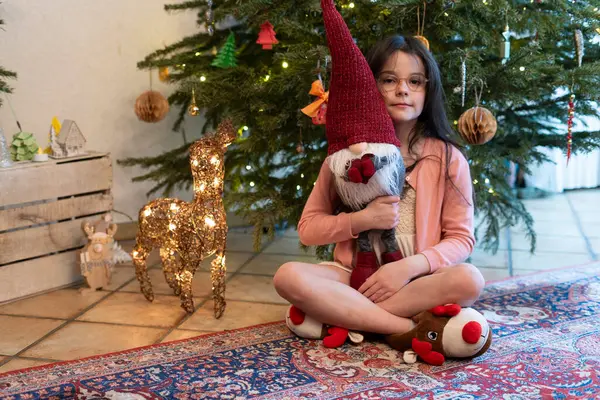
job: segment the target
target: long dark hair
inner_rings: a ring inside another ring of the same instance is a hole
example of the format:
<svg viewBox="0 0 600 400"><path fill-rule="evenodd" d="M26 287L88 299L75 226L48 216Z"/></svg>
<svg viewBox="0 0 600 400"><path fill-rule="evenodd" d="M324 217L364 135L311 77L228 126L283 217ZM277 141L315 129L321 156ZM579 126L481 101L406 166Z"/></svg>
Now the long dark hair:
<svg viewBox="0 0 600 400"><path fill-rule="evenodd" d="M377 42L370 50L366 58L375 78L378 79L385 64L394 53L399 51L416 56L423 62L427 79L428 79L424 106L422 112L418 118L418 122L413 133L409 137L408 150L411 154L414 145L420 137L431 137L443 141L445 145L445 152L446 178L456 188L449 175L449 166L451 158L452 147L454 147L464 155L464 149L455 139L456 134L449 123L445 107L445 98L439 66L431 53L420 40L410 36L393 35Z"/></svg>

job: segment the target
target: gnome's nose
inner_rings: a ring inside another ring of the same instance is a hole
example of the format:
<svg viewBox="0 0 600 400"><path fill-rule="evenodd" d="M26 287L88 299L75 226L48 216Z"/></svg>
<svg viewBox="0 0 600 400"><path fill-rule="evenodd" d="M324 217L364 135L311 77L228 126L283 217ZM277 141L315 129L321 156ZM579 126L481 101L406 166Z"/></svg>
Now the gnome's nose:
<svg viewBox="0 0 600 400"><path fill-rule="evenodd" d="M474 321L470 321L463 327L462 331L462 335L463 339L466 343L473 344L477 343L481 336L482 331L482 327L478 322Z"/></svg>
<svg viewBox="0 0 600 400"><path fill-rule="evenodd" d="M349 146L349 150L354 154L359 155L363 153L367 148L367 146L368 146L366 142L360 142L362 143L357 143Z"/></svg>

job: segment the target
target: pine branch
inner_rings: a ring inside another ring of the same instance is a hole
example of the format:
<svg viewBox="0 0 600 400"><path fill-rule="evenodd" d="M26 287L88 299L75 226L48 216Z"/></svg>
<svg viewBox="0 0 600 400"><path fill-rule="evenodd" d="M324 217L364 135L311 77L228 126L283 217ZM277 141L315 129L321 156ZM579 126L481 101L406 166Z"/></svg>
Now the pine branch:
<svg viewBox="0 0 600 400"><path fill-rule="evenodd" d="M18 75L14 72L7 70L1 66L0 67L0 92L7 93L12 93L12 89L4 79L16 79ZM4 22L1 18L0 21L0 29L2 29L1 27L4 23ZM2 95L0 98L0 107L2 106L3 102Z"/></svg>

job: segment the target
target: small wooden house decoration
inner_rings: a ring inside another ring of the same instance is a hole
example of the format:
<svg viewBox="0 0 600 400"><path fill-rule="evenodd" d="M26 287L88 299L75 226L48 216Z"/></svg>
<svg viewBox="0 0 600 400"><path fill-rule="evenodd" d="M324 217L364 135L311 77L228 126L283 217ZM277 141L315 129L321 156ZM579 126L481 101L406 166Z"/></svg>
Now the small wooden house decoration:
<svg viewBox="0 0 600 400"><path fill-rule="evenodd" d="M50 146L53 158L61 158L77 156L86 154L85 147L86 140L76 123L71 120L64 120L60 128L60 133L55 130L54 123L51 127L50 138Z"/></svg>

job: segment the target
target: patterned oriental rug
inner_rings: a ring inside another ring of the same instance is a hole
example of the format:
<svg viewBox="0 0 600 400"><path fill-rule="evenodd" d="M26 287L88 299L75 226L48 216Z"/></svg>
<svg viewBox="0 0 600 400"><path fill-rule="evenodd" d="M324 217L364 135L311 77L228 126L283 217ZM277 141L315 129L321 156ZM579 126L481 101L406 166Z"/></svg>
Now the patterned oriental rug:
<svg viewBox="0 0 600 400"><path fill-rule="evenodd" d="M446 362L441 368L418 363L409 365L403 363L401 355L383 343L371 341L358 346L347 344L339 349L326 349L317 342L295 338L281 322L213 334L111 354L6 373L0 376L0 397L10 399L239 399L251 398L272 399L528 399L536 398L569 399L600 399L600 263L575 268L551 271L490 284L476 307L485 314L493 327L494 341L489 352L474 360Z"/></svg>

